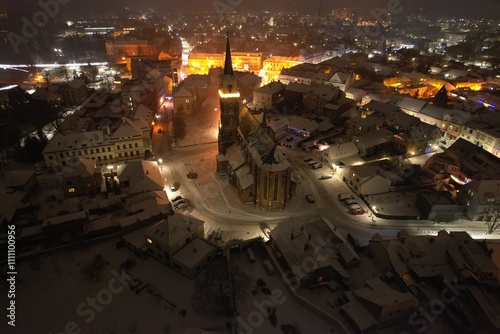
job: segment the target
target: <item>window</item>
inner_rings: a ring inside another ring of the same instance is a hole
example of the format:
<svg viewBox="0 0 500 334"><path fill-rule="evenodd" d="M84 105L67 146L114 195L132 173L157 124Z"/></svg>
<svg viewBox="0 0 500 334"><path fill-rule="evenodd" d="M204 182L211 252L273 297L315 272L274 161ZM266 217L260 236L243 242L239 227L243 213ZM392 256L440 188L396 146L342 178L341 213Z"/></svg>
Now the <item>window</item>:
<svg viewBox="0 0 500 334"><path fill-rule="evenodd" d="M85 156L86 155L88 155L88 151L86 148L84 151Z"/></svg>
<svg viewBox="0 0 500 334"><path fill-rule="evenodd" d="M138 143L135 143L135 147L138 148Z"/></svg>
<svg viewBox="0 0 500 334"><path fill-rule="evenodd" d="M264 176L263 181L263 198L264 200L267 199L268 183L268 177L266 176Z"/></svg>
<svg viewBox="0 0 500 334"><path fill-rule="evenodd" d="M119 150L120 149L120 145L117 145L117 149Z"/></svg>
<svg viewBox="0 0 500 334"><path fill-rule="evenodd" d="M108 152L111 152L111 147L106 148L108 149Z"/></svg>
<svg viewBox="0 0 500 334"><path fill-rule="evenodd" d="M132 144L130 142L129 147L130 148L132 148Z"/></svg>
<svg viewBox="0 0 500 334"><path fill-rule="evenodd" d="M98 148L96 148L96 153L100 153L100 149Z"/></svg>
<svg viewBox="0 0 500 334"><path fill-rule="evenodd" d="M53 156L51 155L49 155L48 158L49 160L53 160Z"/></svg>
<svg viewBox="0 0 500 334"><path fill-rule="evenodd" d="M276 201L278 200L278 195L279 181L278 176L275 176L274 189L274 193L273 200Z"/></svg>
<svg viewBox="0 0 500 334"><path fill-rule="evenodd" d="M90 149L90 154L94 154L94 150L92 149Z"/></svg>
<svg viewBox="0 0 500 334"><path fill-rule="evenodd" d="M60 158L64 158L64 154L62 153L60 153Z"/></svg>

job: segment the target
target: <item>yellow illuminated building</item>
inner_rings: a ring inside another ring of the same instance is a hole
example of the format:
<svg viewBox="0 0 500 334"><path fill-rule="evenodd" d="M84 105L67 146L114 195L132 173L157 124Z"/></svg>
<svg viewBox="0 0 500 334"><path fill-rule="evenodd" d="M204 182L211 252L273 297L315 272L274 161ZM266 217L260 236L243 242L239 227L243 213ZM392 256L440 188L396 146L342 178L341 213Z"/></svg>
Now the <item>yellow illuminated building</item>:
<svg viewBox="0 0 500 334"><path fill-rule="evenodd" d="M224 66L225 58L225 52L223 53L194 53L189 56L188 63L189 69L191 74L207 74L210 69ZM234 70L240 71L259 72L262 68L262 53L250 52L231 52L231 58Z"/></svg>
<svg viewBox="0 0 500 334"><path fill-rule="evenodd" d="M290 57L276 56L272 56L264 61L263 66L262 77L266 80L263 80L263 84L267 83L271 81L277 81L282 70L283 69L287 69L292 67L303 63L304 62L296 59L291 59Z"/></svg>

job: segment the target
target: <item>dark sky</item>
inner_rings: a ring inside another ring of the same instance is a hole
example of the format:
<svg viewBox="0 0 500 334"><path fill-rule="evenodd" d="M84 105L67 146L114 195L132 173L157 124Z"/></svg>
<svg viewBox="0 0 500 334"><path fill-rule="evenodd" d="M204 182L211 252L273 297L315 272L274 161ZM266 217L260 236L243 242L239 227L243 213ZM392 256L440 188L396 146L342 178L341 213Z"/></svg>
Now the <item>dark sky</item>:
<svg viewBox="0 0 500 334"><path fill-rule="evenodd" d="M169 0L63 0L69 3L60 6L62 11L58 15L64 19L73 18L86 14L116 11L128 6L135 9L152 7L161 10L167 10L180 12L206 10L216 12L213 3L217 1L224 3L242 3L234 7L235 11L256 9L267 10L273 10L286 9L317 14L321 2L324 14L328 12L333 8L345 7L352 8L372 8L377 7L386 8L390 2L398 1L406 9L421 7L433 15L486 17L500 19L500 0L495 0L180 0L176 1ZM12 17L21 17L25 15L31 15L40 9L39 0L1 0L0 9L6 8L10 13ZM49 2L58 0L42 0L42 2Z"/></svg>

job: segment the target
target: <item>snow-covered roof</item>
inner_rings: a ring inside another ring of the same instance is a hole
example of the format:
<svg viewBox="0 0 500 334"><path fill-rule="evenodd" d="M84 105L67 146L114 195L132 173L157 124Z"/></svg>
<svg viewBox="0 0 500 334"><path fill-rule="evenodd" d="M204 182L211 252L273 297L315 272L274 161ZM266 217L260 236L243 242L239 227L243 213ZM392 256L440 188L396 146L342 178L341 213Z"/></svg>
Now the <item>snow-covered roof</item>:
<svg viewBox="0 0 500 334"><path fill-rule="evenodd" d="M320 216L316 216L303 223L292 217L276 226L271 232L272 239L278 248L299 281L304 279L310 272L303 270L303 263L314 263L310 269L312 271L323 267L330 266L341 276L345 278L349 278L349 275L342 266L339 261L339 257L349 262L359 261L359 257L344 238L328 220ZM344 248L339 252L340 246Z"/></svg>
<svg viewBox="0 0 500 334"><path fill-rule="evenodd" d="M104 135L103 131L99 130L97 131L81 132L73 133L69 133L65 135L59 132L51 139L43 151L44 154L64 151L78 149L83 149L103 146L104 145L111 145L110 136Z"/></svg>
<svg viewBox="0 0 500 334"><path fill-rule="evenodd" d="M176 245L181 241L191 235L192 231L196 230L199 226L204 224L204 221L190 215L175 213L175 214L150 227L150 228L146 230L144 235L148 238L156 241L156 243L160 243L169 247Z"/></svg>
<svg viewBox="0 0 500 334"><path fill-rule="evenodd" d="M237 170L239 168L243 165L245 164L246 160L242 153L237 145L238 144L233 144L227 148L226 155L230 165L233 171Z"/></svg>
<svg viewBox="0 0 500 334"><path fill-rule="evenodd" d="M176 262L181 263L186 267L190 268L194 268L203 260L210 254L215 251L217 247L209 242L199 237L196 237L180 250L172 256L172 260Z"/></svg>
<svg viewBox="0 0 500 334"><path fill-rule="evenodd" d="M338 160L357 155L359 151L356 145L352 142L347 142L342 144L336 145L331 145L328 150L328 154L329 158L334 160Z"/></svg>
<svg viewBox="0 0 500 334"><path fill-rule="evenodd" d="M408 97L404 97L397 105L401 108L409 111L418 113L419 112L423 109L427 102L422 100L417 99Z"/></svg>
<svg viewBox="0 0 500 334"><path fill-rule="evenodd" d="M138 161L132 161L118 166L118 178L121 183L124 182L129 181L129 186L128 190L130 194L141 193L147 191L160 191L164 189L164 183L158 165L156 161L151 161L142 160Z"/></svg>

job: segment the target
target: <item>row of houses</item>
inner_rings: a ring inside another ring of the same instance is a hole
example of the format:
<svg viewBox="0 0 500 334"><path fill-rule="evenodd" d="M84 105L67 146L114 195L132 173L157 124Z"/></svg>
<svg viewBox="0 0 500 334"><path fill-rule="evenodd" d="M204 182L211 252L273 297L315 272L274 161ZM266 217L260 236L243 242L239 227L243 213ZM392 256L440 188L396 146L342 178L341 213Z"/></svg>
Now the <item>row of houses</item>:
<svg viewBox="0 0 500 334"><path fill-rule="evenodd" d="M485 330L497 331L500 327L500 316L497 299L487 297L500 279L499 263L494 261L490 255L495 245L474 240L465 232L452 232L440 231L437 236L423 236L411 235L403 230L396 237L384 238L377 233L370 239L365 249L355 248L349 238L327 219L319 216L308 219L290 218L280 223L271 233L271 244L274 250L276 264L286 273L293 286L305 289L329 285L330 290L322 290L324 294L332 294L331 290L340 291L342 295L339 299L340 313L357 333L365 333L392 328L407 329L410 316L426 305L434 298L435 291L440 291L446 287L452 290L451 281L464 289L449 291L455 295L451 304L464 306L449 311L452 320L462 316L463 321L456 323L451 320L451 326L474 326L477 321L481 320ZM366 269L360 273L357 268L361 266ZM491 302L483 303L486 297ZM312 305L313 308L322 308L317 305Z"/></svg>
<svg viewBox="0 0 500 334"><path fill-rule="evenodd" d="M121 164L112 169L100 169L94 160L80 158L73 168L65 167L60 172L35 176L32 171L30 180L24 178L13 185L12 192L20 195L29 191L37 184L47 190L57 190L64 194L66 198L81 199L91 195L92 199L74 207L55 204L54 209L37 219L31 219L28 223L18 225L18 240L21 250L35 242L70 242L76 238L80 241L109 235L121 234L126 246L141 256L152 256L188 277L192 278L197 274L214 258L217 247L204 238L204 221L185 213L174 212L172 205L164 189L164 184L157 161L135 161ZM7 217L8 212L0 211L2 223L15 219L16 214L22 214L23 209L12 202L13 212Z"/></svg>
<svg viewBox="0 0 500 334"><path fill-rule="evenodd" d="M154 125L155 117L162 107L167 93L167 86L168 80L155 69L150 69L143 72L141 77L123 83L122 90L110 94L97 92L90 96L76 112L64 120L53 137L43 151L44 160L46 165L51 167L60 166L70 166L75 159L82 158L94 160L98 166L110 165L117 162L134 160L143 158L152 154L151 136Z"/></svg>

